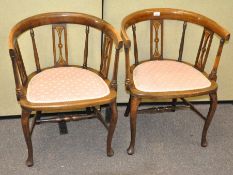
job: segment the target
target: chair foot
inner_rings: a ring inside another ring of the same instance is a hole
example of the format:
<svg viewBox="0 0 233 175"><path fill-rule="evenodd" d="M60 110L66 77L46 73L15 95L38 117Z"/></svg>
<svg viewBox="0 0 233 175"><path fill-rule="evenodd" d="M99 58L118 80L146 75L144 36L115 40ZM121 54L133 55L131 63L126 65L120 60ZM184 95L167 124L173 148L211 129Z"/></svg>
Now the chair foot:
<svg viewBox="0 0 233 175"><path fill-rule="evenodd" d="M202 140L201 143L202 148L203 147L207 147L208 145L208 144L207 140Z"/></svg>
<svg viewBox="0 0 233 175"><path fill-rule="evenodd" d="M133 155L135 151L134 146L130 145L128 149L127 150L128 155Z"/></svg>
<svg viewBox="0 0 233 175"><path fill-rule="evenodd" d="M28 159L26 161L26 165L29 167L33 166L33 158L32 157L28 157Z"/></svg>
<svg viewBox="0 0 233 175"><path fill-rule="evenodd" d="M114 152L112 148L109 148L111 149L107 151L107 155L108 157L112 157L114 154Z"/></svg>

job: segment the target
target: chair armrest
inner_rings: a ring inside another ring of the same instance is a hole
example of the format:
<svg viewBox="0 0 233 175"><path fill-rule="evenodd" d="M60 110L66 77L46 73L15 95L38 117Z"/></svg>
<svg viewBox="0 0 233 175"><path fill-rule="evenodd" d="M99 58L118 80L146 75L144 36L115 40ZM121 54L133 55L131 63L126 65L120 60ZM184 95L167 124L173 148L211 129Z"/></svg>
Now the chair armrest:
<svg viewBox="0 0 233 175"><path fill-rule="evenodd" d="M24 88L21 82L19 71L19 67L18 67L16 58L17 56L16 51L13 49L9 49L9 53L11 58L13 69L14 76L16 88L16 94L18 102L20 99L21 98L26 95L24 93L24 92L23 88L24 90Z"/></svg>
<svg viewBox="0 0 233 175"><path fill-rule="evenodd" d="M215 58L214 64L210 74L209 75L209 79L212 80L216 81L217 79L217 71L220 60L221 55L224 43L225 43L225 39L222 38L220 41L219 47L217 53L216 57Z"/></svg>

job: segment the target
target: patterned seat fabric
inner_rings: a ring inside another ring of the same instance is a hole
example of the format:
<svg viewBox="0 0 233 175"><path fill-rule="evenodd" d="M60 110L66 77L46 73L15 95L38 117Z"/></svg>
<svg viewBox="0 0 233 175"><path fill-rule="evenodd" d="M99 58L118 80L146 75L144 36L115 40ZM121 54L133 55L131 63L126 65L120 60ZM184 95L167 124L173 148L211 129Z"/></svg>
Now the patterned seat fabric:
<svg viewBox="0 0 233 175"><path fill-rule="evenodd" d="M104 81L103 79L96 74L88 70L80 68L74 67L60 67L58 68L54 68L43 71L32 78L28 85L27 96L27 100L34 103L46 103L63 102L74 101L99 98L108 95L110 92L108 85Z"/></svg>
<svg viewBox="0 0 233 175"><path fill-rule="evenodd" d="M175 61L161 60L154 61L149 61L141 64L136 67L133 72L133 78L136 89L146 92L156 92L177 91L181 91L199 89L209 87L211 83L204 75L193 67L183 63Z"/></svg>

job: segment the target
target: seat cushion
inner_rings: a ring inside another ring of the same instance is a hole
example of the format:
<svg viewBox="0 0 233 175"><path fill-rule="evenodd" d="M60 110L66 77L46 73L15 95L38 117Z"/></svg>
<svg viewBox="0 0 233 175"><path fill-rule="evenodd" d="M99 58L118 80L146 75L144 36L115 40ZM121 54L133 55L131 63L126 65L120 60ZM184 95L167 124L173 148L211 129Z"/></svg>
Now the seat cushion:
<svg viewBox="0 0 233 175"><path fill-rule="evenodd" d="M136 88L141 91L148 92L156 92L177 91L181 91L199 89L209 87L211 83L204 75L193 67L189 65L180 62L167 60L158 60L154 61L149 61L141 64L136 67L133 72L133 80Z"/></svg>
<svg viewBox="0 0 233 175"><path fill-rule="evenodd" d="M58 68L54 68L42 71L42 72L34 76L31 80L28 85L27 96L27 100L31 102L38 103L43 103L62 102L82 100L89 99L94 99L98 98L103 97L109 94L110 92L108 85L105 83L103 79L96 74L88 70L80 68L74 67L60 67Z"/></svg>

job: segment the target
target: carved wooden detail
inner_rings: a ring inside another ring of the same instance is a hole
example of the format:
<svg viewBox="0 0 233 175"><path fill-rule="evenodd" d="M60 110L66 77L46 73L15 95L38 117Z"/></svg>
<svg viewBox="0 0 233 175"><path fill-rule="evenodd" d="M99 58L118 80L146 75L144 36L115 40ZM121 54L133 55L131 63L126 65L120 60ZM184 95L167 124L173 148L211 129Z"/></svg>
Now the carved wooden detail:
<svg viewBox="0 0 233 175"><path fill-rule="evenodd" d="M54 24L53 26L52 24L52 29L53 43L53 47L54 61L54 65L57 66L61 66L68 65L68 57L67 34L67 29L65 24ZM58 36L58 40L56 43L56 39ZM65 57L63 53L65 49ZM57 54L57 48L58 50L58 57ZM64 45L65 47L65 48L63 47Z"/></svg>
<svg viewBox="0 0 233 175"><path fill-rule="evenodd" d="M35 38L34 30L32 29L30 29L30 33L32 41L34 55L36 66L37 72L40 72L41 71L39 59L38 53L36 45Z"/></svg>
<svg viewBox="0 0 233 175"><path fill-rule="evenodd" d="M220 42L217 54L216 56L214 65L210 74L209 75L209 79L216 81L217 79L217 70L219 63L221 55L223 48L223 44L224 46L225 40L223 39L221 39Z"/></svg>
<svg viewBox="0 0 233 175"><path fill-rule="evenodd" d="M88 52L88 45L89 31L89 26L86 26L86 30L85 31L86 35L85 44L84 53L84 57L83 68L87 68L87 64Z"/></svg>
<svg viewBox="0 0 233 175"><path fill-rule="evenodd" d="M19 74L19 70L18 70L19 68L17 62L17 55L16 55L17 53L12 49L10 49L9 52L11 58L13 69L15 81L16 87L16 93L17 101L19 101L23 96L22 88L21 83L20 75Z"/></svg>
<svg viewBox="0 0 233 175"><path fill-rule="evenodd" d="M217 79L217 69L212 69L211 73L209 75L209 79L212 80L216 81Z"/></svg>
<svg viewBox="0 0 233 175"><path fill-rule="evenodd" d="M102 49L101 61L100 70L100 74L104 77L102 78L107 78L108 74L109 67L111 58L111 54L112 50L113 40L106 35L104 35L104 39Z"/></svg>
<svg viewBox="0 0 233 175"><path fill-rule="evenodd" d="M201 41L199 47L198 53L196 58L195 67L201 71L205 71L204 70L208 56L210 48L212 42L213 34L215 34L211 31L205 28L202 35Z"/></svg>
<svg viewBox="0 0 233 175"><path fill-rule="evenodd" d="M183 28L181 40L180 44L179 53L178 61L182 61L182 59L184 44L185 34L187 26L187 23L186 20L183 24Z"/></svg>
<svg viewBox="0 0 233 175"><path fill-rule="evenodd" d="M27 81L28 80L27 75L23 61L20 49L17 40L15 43L16 56L17 54L16 58L16 62L17 62L18 69L21 79L22 84L25 85L26 85Z"/></svg>
<svg viewBox="0 0 233 175"><path fill-rule="evenodd" d="M111 87L113 87L116 91L117 89L117 74L118 70L119 58L120 49L116 49L115 55L115 59L113 71L112 79L111 83Z"/></svg>
<svg viewBox="0 0 233 175"><path fill-rule="evenodd" d="M163 57L163 20L151 20L150 23L150 58L151 60L156 59L162 59Z"/></svg>

